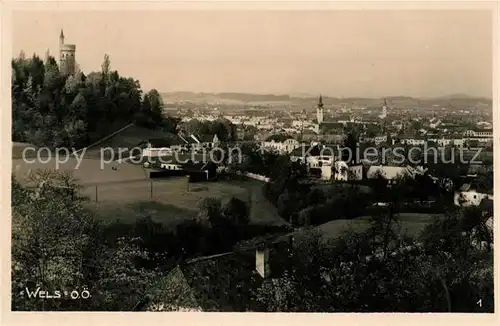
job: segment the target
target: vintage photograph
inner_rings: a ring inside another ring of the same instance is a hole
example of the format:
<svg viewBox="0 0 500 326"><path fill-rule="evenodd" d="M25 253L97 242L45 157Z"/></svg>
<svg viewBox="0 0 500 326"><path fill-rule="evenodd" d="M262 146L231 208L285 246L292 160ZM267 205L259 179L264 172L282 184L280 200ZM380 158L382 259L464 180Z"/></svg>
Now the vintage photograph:
<svg viewBox="0 0 500 326"><path fill-rule="evenodd" d="M493 226L493 12L488 10L400 10L199 10L13 11L12 16L11 100L12 107L11 248L11 311L227 312L287 312L364 313L387 312L494 313Z"/></svg>

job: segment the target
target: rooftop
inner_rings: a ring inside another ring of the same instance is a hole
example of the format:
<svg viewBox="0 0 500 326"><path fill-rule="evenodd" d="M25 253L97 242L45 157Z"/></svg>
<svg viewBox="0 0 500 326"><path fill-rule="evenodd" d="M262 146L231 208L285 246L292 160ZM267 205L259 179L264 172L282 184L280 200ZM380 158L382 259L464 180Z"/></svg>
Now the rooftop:
<svg viewBox="0 0 500 326"><path fill-rule="evenodd" d="M256 272L255 249L249 249L244 251L232 252L194 259L182 263L177 266L164 277L153 287L154 295L145 306L147 310L152 304L156 306L161 305L169 307L173 310L178 310L182 308L186 310L209 311L232 311L239 312L248 311L251 300L252 292L258 288L265 280ZM270 262L272 277L280 276L284 265L283 257L288 256L275 253L282 248L272 247L270 251Z"/></svg>

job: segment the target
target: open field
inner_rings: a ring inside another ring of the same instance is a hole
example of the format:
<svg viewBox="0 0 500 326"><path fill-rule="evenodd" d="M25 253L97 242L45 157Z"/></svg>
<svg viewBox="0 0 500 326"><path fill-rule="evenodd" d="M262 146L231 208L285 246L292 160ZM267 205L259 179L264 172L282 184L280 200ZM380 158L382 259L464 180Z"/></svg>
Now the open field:
<svg viewBox="0 0 500 326"><path fill-rule="evenodd" d="M146 180L147 176L141 166L123 163L121 164L113 164L103 162L101 167L101 161L97 159L82 159L80 166L77 159L73 156L67 162L63 163L57 164L55 158L50 159L44 164L45 159L41 160L36 160L32 163L19 159L12 159L12 171L16 176L20 182L24 181L27 174L35 172L37 170L54 170L68 172L72 174L82 185L88 184L120 182L142 180ZM117 171L112 169L113 165L117 167Z"/></svg>
<svg viewBox="0 0 500 326"><path fill-rule="evenodd" d="M364 216L349 220L344 219L331 221L318 226L315 229L319 231L324 235L325 239L332 239L336 238L346 231L349 230L360 233L368 229L369 225L369 216ZM436 219L442 218L441 214L406 213L405 213L401 213L399 216L399 225L395 226L395 231L399 233L414 237L418 236L424 227ZM298 231L298 234L302 233L304 231Z"/></svg>
<svg viewBox="0 0 500 326"><path fill-rule="evenodd" d="M60 165L59 170L71 172L83 186L82 194L89 198L88 205L98 213L99 218L110 221L117 220L124 222L132 222L144 216L150 216L155 221L172 226L183 220L194 217L197 213L200 201L208 197L224 198L234 196L243 200L251 205L250 222L254 224L280 226L288 223L277 214L276 208L263 196L262 189L263 183L256 180L242 180L194 183L188 184L186 177L174 177L166 179L149 180L141 166L126 163L116 164L118 170L112 170L112 164L104 164L102 170L100 160L84 159L78 168L76 158ZM317 227L321 231L329 238L337 237L345 230L350 229L361 232L369 226L368 217L361 217L351 220L339 220L331 221ZM411 236L416 236L430 222L441 215L431 214L415 214L405 213L400 215L400 224L397 232L406 233ZM56 170L55 160L44 163L27 163L20 159L13 159L13 168L18 179L22 180L29 170L44 169Z"/></svg>
<svg viewBox="0 0 500 326"><path fill-rule="evenodd" d="M170 204L191 209L197 209L196 203L200 200L207 197L217 197L236 196L245 201L248 197L246 189L226 183L216 182L190 183L188 186L187 177L173 177L165 179L141 180L127 182L107 183L87 184L83 190L83 194L89 197L90 201L96 201L96 187L97 189L97 201L99 204L104 203L115 203L120 204L139 201L154 200L160 203Z"/></svg>
<svg viewBox="0 0 500 326"><path fill-rule="evenodd" d="M252 224L271 225L283 225L287 223L277 215L276 209L263 196L261 192L261 182L230 182L221 181L217 182L195 183L187 184L185 177L173 178L168 179L152 180L110 184L89 185L82 192L90 199L89 206L95 207L100 216L107 219L118 219L131 222L142 216L149 215L156 221L166 224L176 223L183 219L190 218L196 215L200 202L207 197L224 198L234 196L248 203L251 199L251 207L250 220ZM96 203L96 186L98 200Z"/></svg>
<svg viewBox="0 0 500 326"><path fill-rule="evenodd" d="M13 172L18 180L23 183L29 173L33 173L40 169L45 170L57 170L71 173L83 187L82 194L89 198L89 204L105 216L113 215L125 220L135 219L139 215L137 207L147 207L152 202L157 204L153 217L158 220L169 221L179 216L187 217L192 216L197 212L199 202L204 198L211 197L224 198L230 196L235 196L247 202L251 201L251 222L256 224L279 225L287 224L278 215L275 208L262 196L262 183L257 181L239 181L231 182L221 181L215 182L193 183L187 185L187 179L184 177L150 180L141 166L127 163L103 163L101 168L101 161L96 159L83 159L79 166L77 159L73 157L66 162L57 165L54 158L43 163L38 160L32 163L27 162L20 159L13 159ZM113 170L114 165L117 169Z"/></svg>
<svg viewBox="0 0 500 326"><path fill-rule="evenodd" d="M120 204L110 202L100 203L96 206L95 203L89 202L89 207L95 210L98 219L107 222L111 222L118 221L122 223L132 223L141 218L149 216L154 221L172 227L184 220L193 218L197 211L162 203L152 200L145 200L143 201L139 201Z"/></svg>

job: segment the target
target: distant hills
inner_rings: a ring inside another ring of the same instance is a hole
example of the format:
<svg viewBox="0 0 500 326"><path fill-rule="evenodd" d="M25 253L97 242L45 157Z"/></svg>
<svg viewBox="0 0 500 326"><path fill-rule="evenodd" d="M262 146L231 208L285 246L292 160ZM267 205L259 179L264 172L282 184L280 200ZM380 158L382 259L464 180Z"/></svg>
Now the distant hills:
<svg viewBox="0 0 500 326"><path fill-rule="evenodd" d="M201 93L187 92L183 91L179 92L162 93L163 99L173 99L187 101L203 101L207 102L216 101L222 101L226 100L240 102L245 103L249 102L276 101L290 101L291 97L288 95L260 94L238 93L228 93L230 92L222 93Z"/></svg>
<svg viewBox="0 0 500 326"><path fill-rule="evenodd" d="M304 106L302 107L314 106L318 99L318 95L313 95L305 93L297 93L289 95L281 94L259 94L227 92L221 93L198 93L186 91L170 92L161 94L165 103L191 102L197 104L244 105L273 105ZM459 93L433 98L415 98L407 96L389 96L385 97L389 106L405 107L428 106L452 106L458 108L476 106L492 106L492 100L487 98L470 96L466 94ZM342 98L323 96L323 102L327 105L355 104L361 106L371 106L383 104L384 98L374 98L354 97Z"/></svg>

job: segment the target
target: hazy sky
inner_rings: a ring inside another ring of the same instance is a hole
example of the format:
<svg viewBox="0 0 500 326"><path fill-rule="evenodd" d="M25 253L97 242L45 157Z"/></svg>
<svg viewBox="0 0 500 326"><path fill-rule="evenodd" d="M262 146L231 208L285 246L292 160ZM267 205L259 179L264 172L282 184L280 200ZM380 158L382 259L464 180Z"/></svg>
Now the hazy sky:
<svg viewBox="0 0 500 326"><path fill-rule="evenodd" d="M118 70L121 75L131 76L139 80L144 90L154 88L163 91L286 93L320 93L340 97L355 96L378 97L393 95L424 96L436 96L461 93L491 97L492 83L492 17L489 11L413 11L253 11L201 11L123 12L109 11L53 12L47 11L15 13L13 17L13 54L17 55L23 49L28 56L35 52L42 57L47 49L58 58L59 31L63 27L67 43L76 44L76 59L85 73L99 69L105 52L110 55L112 69Z"/></svg>

